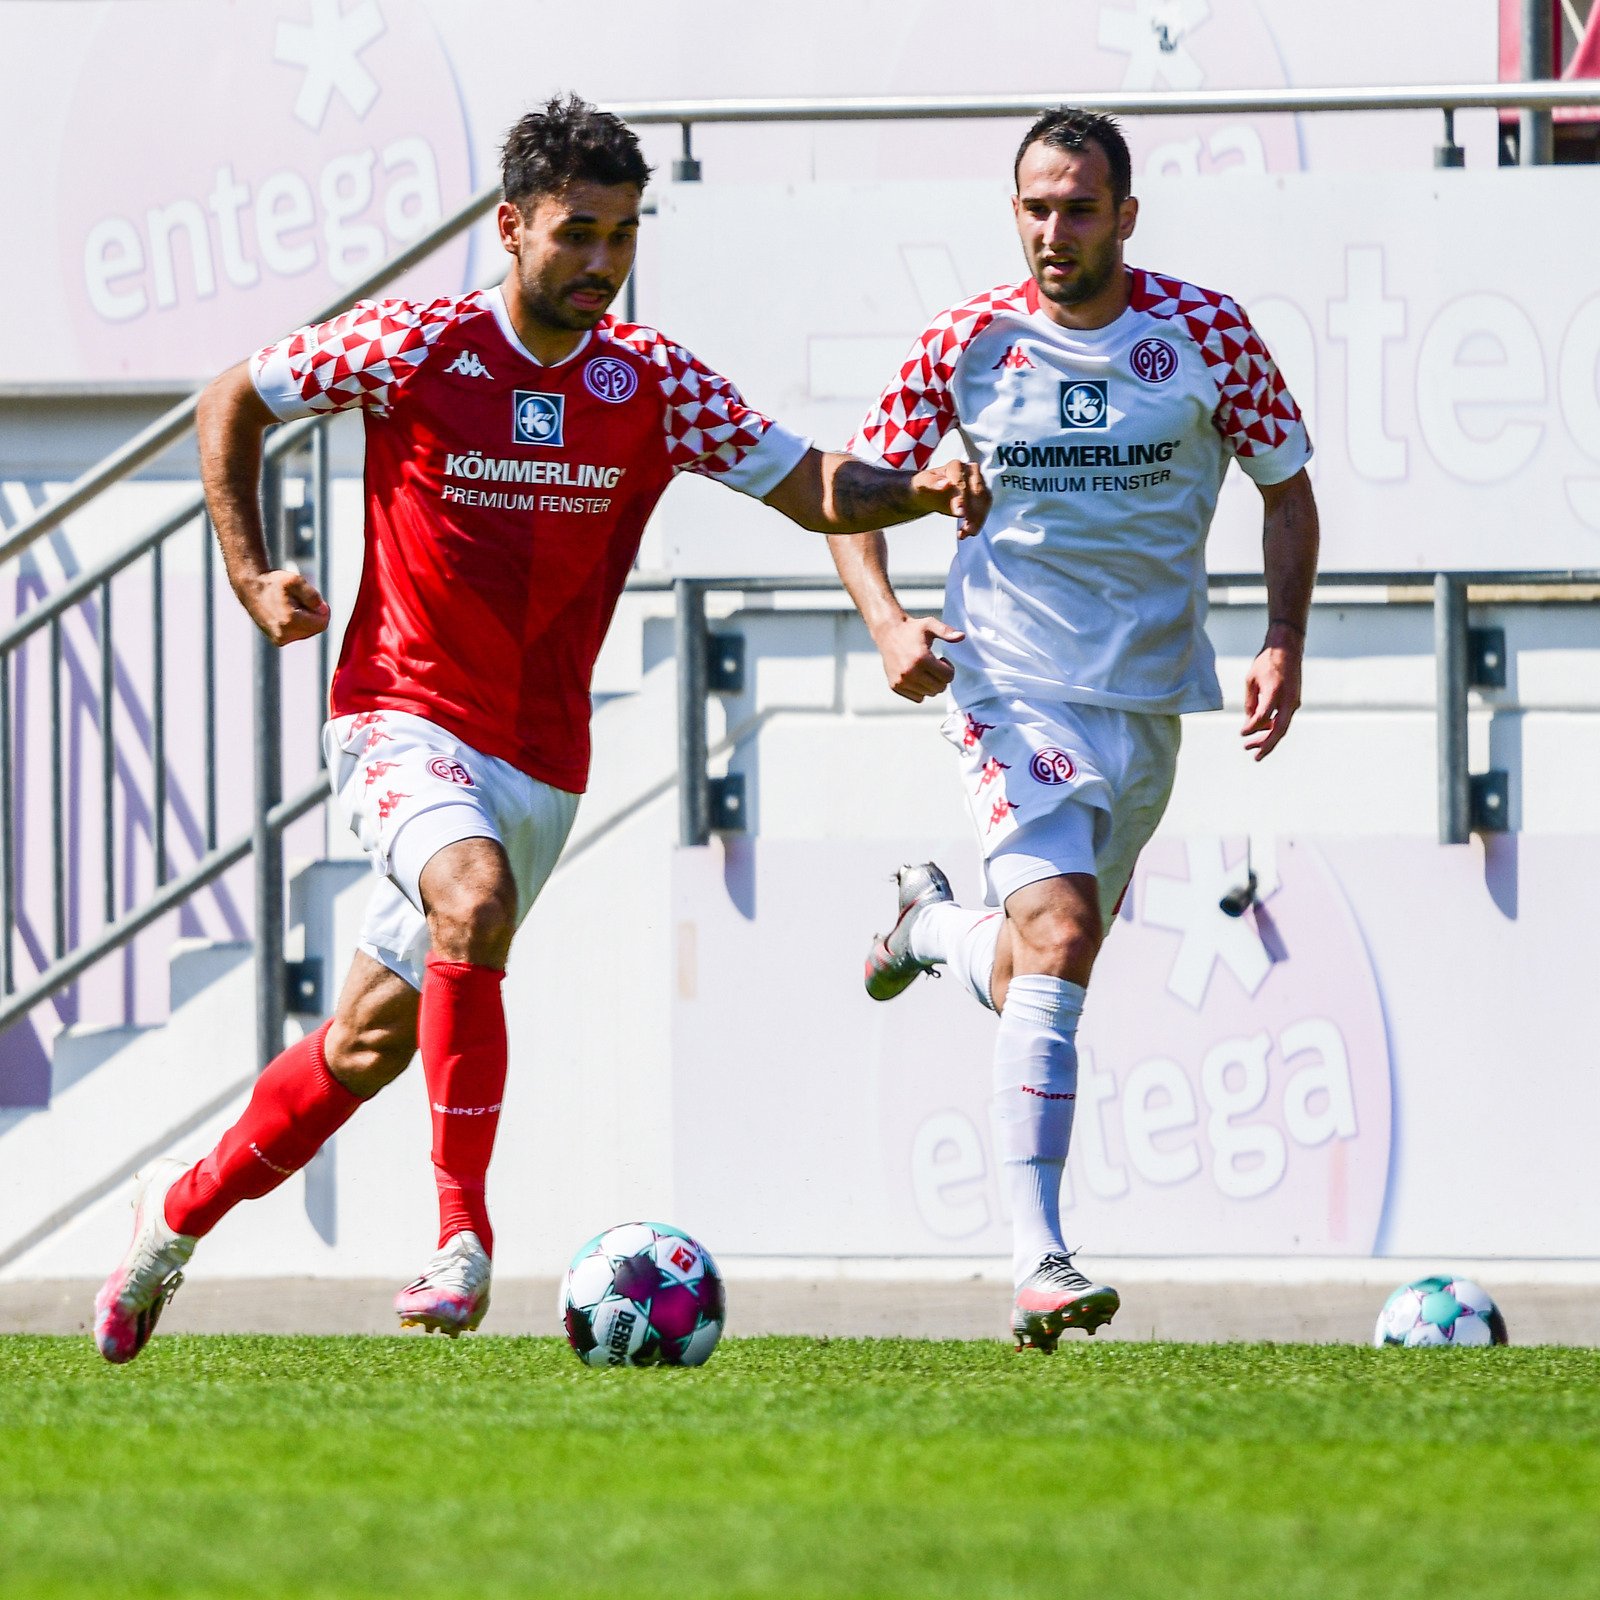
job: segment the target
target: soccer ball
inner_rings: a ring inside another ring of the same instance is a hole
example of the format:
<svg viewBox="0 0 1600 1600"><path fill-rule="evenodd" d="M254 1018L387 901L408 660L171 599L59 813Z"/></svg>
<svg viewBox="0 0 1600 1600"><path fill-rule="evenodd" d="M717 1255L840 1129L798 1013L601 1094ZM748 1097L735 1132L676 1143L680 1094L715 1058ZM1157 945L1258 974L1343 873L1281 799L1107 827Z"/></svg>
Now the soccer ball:
<svg viewBox="0 0 1600 1600"><path fill-rule="evenodd" d="M581 1359L590 1366L699 1366L709 1359L720 1338L725 1318L724 1288L716 1264L700 1244L681 1230L659 1223L634 1222L613 1227L586 1243L575 1255L562 1284L560 1307L568 1341Z"/></svg>
<svg viewBox="0 0 1600 1600"><path fill-rule="evenodd" d="M1509 1343L1504 1319L1488 1293L1471 1280L1440 1275L1422 1279L1396 1289L1388 1298L1379 1314L1373 1338L1374 1345L1407 1347L1503 1345Z"/></svg>

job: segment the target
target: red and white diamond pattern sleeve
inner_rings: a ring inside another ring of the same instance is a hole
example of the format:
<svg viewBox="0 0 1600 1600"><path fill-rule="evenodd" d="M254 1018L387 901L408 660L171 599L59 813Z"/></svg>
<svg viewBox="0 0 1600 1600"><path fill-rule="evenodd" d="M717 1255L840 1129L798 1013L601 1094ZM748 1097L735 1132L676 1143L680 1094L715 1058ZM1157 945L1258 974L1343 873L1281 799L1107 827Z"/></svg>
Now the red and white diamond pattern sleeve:
<svg viewBox="0 0 1600 1600"><path fill-rule="evenodd" d="M983 292L941 313L918 338L893 381L885 389L846 447L855 455L897 470L922 470L929 466L942 438L959 424L959 415L953 389L956 368L962 352L990 324L999 310L1027 311L1026 285L1005 285Z"/></svg>
<svg viewBox="0 0 1600 1600"><path fill-rule="evenodd" d="M392 300L362 302L327 322L305 326L256 353L249 366L257 392L280 421L357 407L385 413L402 383L418 369L440 334L469 308L460 300L442 299L427 303Z"/></svg>
<svg viewBox="0 0 1600 1600"><path fill-rule="evenodd" d="M1231 297L1158 274L1142 271L1133 273L1132 309L1177 322L1196 343L1220 392L1213 421L1246 472L1258 485L1282 482L1303 468L1313 451L1302 415L1266 346L1239 305Z"/></svg>
<svg viewBox="0 0 1600 1600"><path fill-rule="evenodd" d="M647 358L655 370L664 405L667 456L674 470L697 472L759 499L778 486L811 447L811 442L746 405L736 386L650 326L614 323L605 326L603 335Z"/></svg>

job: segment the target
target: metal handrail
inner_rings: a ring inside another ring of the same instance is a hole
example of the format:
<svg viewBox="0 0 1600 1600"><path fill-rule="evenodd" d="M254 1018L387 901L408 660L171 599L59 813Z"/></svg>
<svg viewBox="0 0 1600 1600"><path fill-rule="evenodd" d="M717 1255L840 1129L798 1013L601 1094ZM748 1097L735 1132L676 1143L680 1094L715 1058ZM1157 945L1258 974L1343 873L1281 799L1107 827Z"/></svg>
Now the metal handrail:
<svg viewBox="0 0 1600 1600"><path fill-rule="evenodd" d="M1133 95L1120 92L927 97L847 97L807 100L789 98L611 103L604 108L635 125L681 125L686 133L693 124L969 119L1029 115L1055 99L1067 99L1084 108L1129 116L1441 110L1520 108L1542 111L1600 103L1600 83L1547 81L1370 88L1215 90L1192 94ZM21 553L96 496L184 437L193 428L198 392L179 403L72 483L63 493L20 523L0 545L0 564ZM485 187L416 241L304 321L324 321L385 286L473 224L500 200L500 186Z"/></svg>
<svg viewBox="0 0 1600 1600"><path fill-rule="evenodd" d="M811 121L928 120L991 118L1034 114L1048 103L1065 102L1084 109L1126 116L1447 110L1518 108L1544 110L1600 104L1600 81L1547 81L1382 87L1244 89L1138 95L1119 92L1014 93L999 95L927 97L910 96L612 103L606 109L636 125Z"/></svg>
<svg viewBox="0 0 1600 1600"><path fill-rule="evenodd" d="M200 391L194 392L74 481L65 491L20 523L0 545L0 564L21 553L87 503L186 436L194 426ZM499 200L499 185L481 191L414 243L303 320L308 323L330 319L388 284L463 231Z"/></svg>
<svg viewBox="0 0 1600 1600"><path fill-rule="evenodd" d="M121 549L24 614L11 628L0 634L0 655L22 643L53 619L90 597L99 587L203 513L206 508L204 492L198 490ZM309 417L273 431L263 451L264 462L272 462L296 450L325 418Z"/></svg>
<svg viewBox="0 0 1600 1600"><path fill-rule="evenodd" d="M102 930L98 937L40 971L33 984L0 1003L0 1033L100 961L246 858L253 848L253 833L247 832L228 844L211 850L185 874L168 881L143 905ZM329 797L326 775L320 773L315 782L297 795L275 806L265 819L268 830L278 835Z"/></svg>

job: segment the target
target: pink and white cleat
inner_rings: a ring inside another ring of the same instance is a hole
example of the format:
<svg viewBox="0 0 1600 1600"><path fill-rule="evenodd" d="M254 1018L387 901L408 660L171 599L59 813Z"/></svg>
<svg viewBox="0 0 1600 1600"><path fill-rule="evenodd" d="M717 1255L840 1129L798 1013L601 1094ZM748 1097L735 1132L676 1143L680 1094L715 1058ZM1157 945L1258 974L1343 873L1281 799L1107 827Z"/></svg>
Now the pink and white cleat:
<svg viewBox="0 0 1600 1600"><path fill-rule="evenodd" d="M1012 1321L1016 1350L1035 1349L1045 1354L1053 1353L1061 1335L1067 1328L1080 1328L1090 1335L1110 1321L1120 1307L1120 1297L1115 1289L1094 1283L1077 1270L1068 1251L1048 1253L1017 1290Z"/></svg>
<svg viewBox="0 0 1600 1600"><path fill-rule="evenodd" d="M162 1312L183 1281L182 1269L188 1262L198 1239L174 1232L166 1222L163 1209L165 1197L173 1182L187 1170L185 1164L165 1157L153 1163L141 1177L134 1201L135 1218L132 1242L118 1267L108 1278L95 1299L94 1339L100 1354L109 1362L122 1365L139 1354L153 1333Z"/></svg>
<svg viewBox="0 0 1600 1600"><path fill-rule="evenodd" d="M395 1307L402 1327L417 1326L453 1337L476 1330L488 1312L492 1264L477 1235L468 1229L453 1235L439 1250L422 1274L396 1296Z"/></svg>

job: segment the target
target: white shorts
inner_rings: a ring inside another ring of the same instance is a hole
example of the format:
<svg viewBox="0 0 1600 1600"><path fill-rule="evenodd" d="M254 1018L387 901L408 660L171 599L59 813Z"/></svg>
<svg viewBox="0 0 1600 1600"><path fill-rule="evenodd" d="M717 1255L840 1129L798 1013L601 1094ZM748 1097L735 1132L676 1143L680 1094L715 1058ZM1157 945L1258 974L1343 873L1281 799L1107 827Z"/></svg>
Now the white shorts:
<svg viewBox="0 0 1600 1600"><path fill-rule="evenodd" d="M442 848L465 839L481 837L499 841L508 856L517 890L520 923L553 870L572 825L580 797L536 780L500 759L484 755L423 718L394 710L344 716L326 724L322 739L335 802L383 880L376 886L358 939L358 948L420 990L430 942L418 882L428 860Z"/></svg>
<svg viewBox="0 0 1600 1600"><path fill-rule="evenodd" d="M1136 713L1068 702L1040 702L1007 696L973 702L945 719L941 730L960 753L963 780L984 858L986 904L999 905L1024 886L1055 876L1087 873L1097 878L1103 919L1108 927L1132 876L1136 859L1160 822L1170 796L1181 734L1177 715Z"/></svg>

